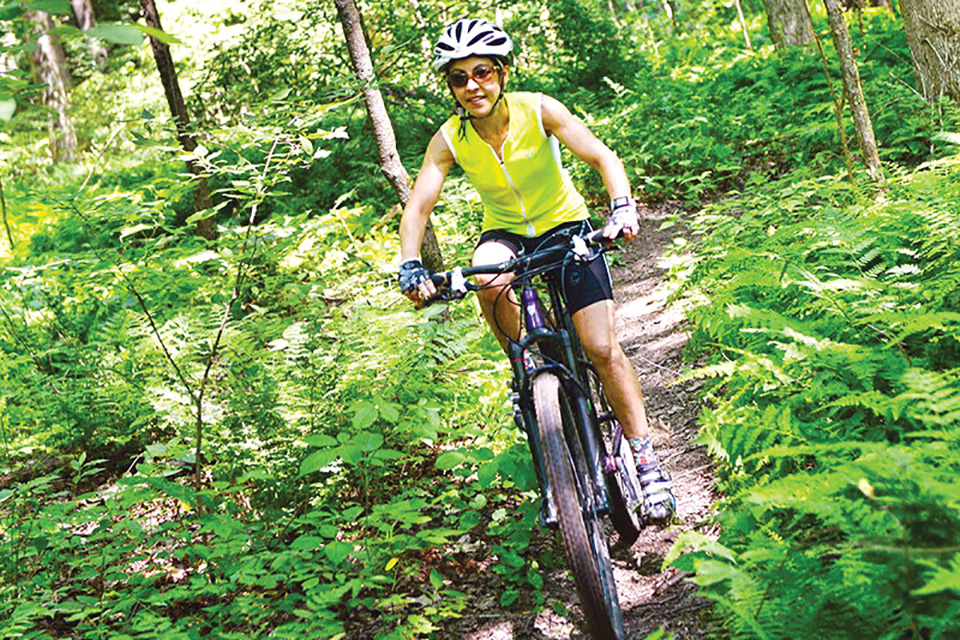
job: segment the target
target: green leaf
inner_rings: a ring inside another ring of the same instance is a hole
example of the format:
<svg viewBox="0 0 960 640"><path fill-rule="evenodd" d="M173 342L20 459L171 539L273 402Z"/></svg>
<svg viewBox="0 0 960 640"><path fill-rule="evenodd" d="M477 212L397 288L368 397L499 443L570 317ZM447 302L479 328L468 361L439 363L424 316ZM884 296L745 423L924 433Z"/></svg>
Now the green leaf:
<svg viewBox="0 0 960 640"><path fill-rule="evenodd" d="M324 468L331 464L337 457L336 451L332 449L323 449L314 452L304 459L301 464L299 476L304 476Z"/></svg>
<svg viewBox="0 0 960 640"><path fill-rule="evenodd" d="M376 406L369 402L364 402L354 405L355 414L352 425L355 430L361 431L370 427L377 419L379 414Z"/></svg>
<svg viewBox="0 0 960 640"><path fill-rule="evenodd" d="M361 446L355 442L351 442L340 446L336 450L338 454L347 464L356 465L366 458L366 454L362 446Z"/></svg>
<svg viewBox="0 0 960 640"><path fill-rule="evenodd" d="M328 435L322 434L314 434L304 438L304 441L309 445L322 448L332 447L338 444L337 440Z"/></svg>
<svg viewBox="0 0 960 640"><path fill-rule="evenodd" d="M317 549L323 546L324 542L322 538L315 536L307 535L303 535L294 540L291 544L291 548L298 550L304 550L308 551Z"/></svg>
<svg viewBox="0 0 960 640"><path fill-rule="evenodd" d="M20 5L15 3L2 6L0 6L0 20L7 21L11 21L19 17L25 13L25 9Z"/></svg>
<svg viewBox="0 0 960 640"><path fill-rule="evenodd" d="M460 451L448 451L439 456L436 461L435 467L440 470L449 470L458 466L464 462L466 458Z"/></svg>
<svg viewBox="0 0 960 640"><path fill-rule="evenodd" d="M690 547L695 551L699 551L726 559L731 563L736 563L736 557L733 551L722 545L709 536L696 531L690 530L681 533L664 556L663 565L668 566L680 557L686 548Z"/></svg>
<svg viewBox="0 0 960 640"><path fill-rule="evenodd" d="M475 511L467 511L459 518L459 527L467 532L481 523L481 516Z"/></svg>
<svg viewBox="0 0 960 640"><path fill-rule="evenodd" d="M367 431L362 431L356 435L353 441L353 445L360 447L363 451L368 452L376 450L384 443L384 437L380 434Z"/></svg>
<svg viewBox="0 0 960 640"><path fill-rule="evenodd" d="M125 45L138 46L143 43L143 34L140 29L136 26L128 24L114 23L101 23L96 26L86 31L87 35L111 42L116 44Z"/></svg>
<svg viewBox="0 0 960 640"><path fill-rule="evenodd" d="M126 227L122 229L120 234L120 238L123 239L129 236L145 231L150 230L155 228L155 225L142 223L130 227Z"/></svg>
<svg viewBox="0 0 960 640"><path fill-rule="evenodd" d="M527 578L528 582L537 590L543 589L544 581L542 574L536 570L528 571Z"/></svg>
<svg viewBox="0 0 960 640"><path fill-rule="evenodd" d="M215 215L229 203L226 202L222 202L206 209L203 209L194 213L187 218L187 223L193 224L199 221L211 218Z"/></svg>
<svg viewBox="0 0 960 640"><path fill-rule="evenodd" d="M59 37L67 36L68 37L84 36L84 32L80 29L70 24L62 24L57 26L49 32Z"/></svg>
<svg viewBox="0 0 960 640"><path fill-rule="evenodd" d="M429 578L432 586L436 589L440 589L443 584L443 578L436 569L432 569L431 573Z"/></svg>
<svg viewBox="0 0 960 640"><path fill-rule="evenodd" d="M737 569L727 563L711 560L703 560L697 563L697 573L695 580L699 586L705 586L717 583L732 577L738 573Z"/></svg>
<svg viewBox="0 0 960 640"><path fill-rule="evenodd" d="M499 466L496 462L488 462L480 466L477 471L477 479L480 486L485 488L490 486L497 477Z"/></svg>
<svg viewBox="0 0 960 640"><path fill-rule="evenodd" d="M476 450L474 456L477 461L486 462L493 460L495 456L494 452L488 447L484 447Z"/></svg>
<svg viewBox="0 0 960 640"><path fill-rule="evenodd" d="M172 44L183 44L183 42L173 35L161 30L149 26L137 24L135 27L146 35L154 38L162 43L169 45Z"/></svg>
<svg viewBox="0 0 960 640"><path fill-rule="evenodd" d="M380 416L388 422L396 424L400 417L400 413L397 405L390 403L382 403L379 408Z"/></svg>
<svg viewBox="0 0 960 640"><path fill-rule="evenodd" d="M353 545L350 543L339 541L333 541L324 545L324 553L334 564L338 564L347 558L353 551Z"/></svg>
<svg viewBox="0 0 960 640"><path fill-rule="evenodd" d="M72 12L72 7L70 3L65 0L31 0L26 6L27 11L39 11L54 14L67 14Z"/></svg>

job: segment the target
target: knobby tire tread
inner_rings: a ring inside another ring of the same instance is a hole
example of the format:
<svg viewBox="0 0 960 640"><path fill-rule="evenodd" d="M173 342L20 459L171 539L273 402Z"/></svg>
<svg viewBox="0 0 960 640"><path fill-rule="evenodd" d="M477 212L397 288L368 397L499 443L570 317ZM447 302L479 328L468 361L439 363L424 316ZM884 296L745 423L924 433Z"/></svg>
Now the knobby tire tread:
<svg viewBox="0 0 960 640"><path fill-rule="evenodd" d="M569 450L564 435L563 416L560 381L554 373L543 373L533 381L533 392L538 431L544 456L545 473L554 496L560 530L567 559L573 574L590 632L594 640L617 640L622 634L617 630L619 619L619 607L604 539L597 542L606 561L602 569L609 574L604 579L595 557L583 511L584 497L578 494L578 483L574 474ZM606 581L612 602L604 598L604 585Z"/></svg>

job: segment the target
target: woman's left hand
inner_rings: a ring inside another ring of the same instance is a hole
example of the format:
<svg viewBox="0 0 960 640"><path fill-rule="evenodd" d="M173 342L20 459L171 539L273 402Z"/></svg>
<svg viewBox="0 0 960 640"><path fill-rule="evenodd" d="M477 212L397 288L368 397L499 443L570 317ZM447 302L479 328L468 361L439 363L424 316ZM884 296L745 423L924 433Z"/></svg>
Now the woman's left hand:
<svg viewBox="0 0 960 640"><path fill-rule="evenodd" d="M639 216L636 201L630 197L614 198L611 204L611 213L604 228L603 237L612 240L622 234L627 241L631 241L637 234L639 230Z"/></svg>

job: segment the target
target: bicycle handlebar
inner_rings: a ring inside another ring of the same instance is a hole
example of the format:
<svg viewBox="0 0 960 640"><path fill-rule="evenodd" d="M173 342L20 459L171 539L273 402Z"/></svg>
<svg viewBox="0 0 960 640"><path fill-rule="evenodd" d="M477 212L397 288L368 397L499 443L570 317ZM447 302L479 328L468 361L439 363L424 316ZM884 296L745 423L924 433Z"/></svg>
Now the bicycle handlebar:
<svg viewBox="0 0 960 640"><path fill-rule="evenodd" d="M590 261L599 256L613 242L603 237L603 229L597 229L583 236L571 233L566 242L554 245L527 255L521 255L504 262L497 264L455 268L449 271L432 274L431 279L438 289L438 295L424 302L425 306L440 300L450 300L461 299L471 292L482 288L467 281L467 277L480 274L500 274L514 272L526 273L546 266L554 262L561 262L572 254L576 259ZM603 247L598 251L592 252L591 247Z"/></svg>

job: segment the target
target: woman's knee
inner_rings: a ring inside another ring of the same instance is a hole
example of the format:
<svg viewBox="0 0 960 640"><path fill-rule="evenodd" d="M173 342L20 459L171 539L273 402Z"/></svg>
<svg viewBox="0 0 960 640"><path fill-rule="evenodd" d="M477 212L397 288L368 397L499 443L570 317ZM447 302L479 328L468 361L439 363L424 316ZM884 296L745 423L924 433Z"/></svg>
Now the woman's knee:
<svg viewBox="0 0 960 640"><path fill-rule="evenodd" d="M610 366L616 363L620 360L625 357L619 344L616 340L615 336L609 335L596 335L586 340L581 339L585 351L588 357L594 365L599 367Z"/></svg>
<svg viewBox="0 0 960 640"><path fill-rule="evenodd" d="M578 311L573 318L581 342L587 355L594 364L599 367L614 364L625 358L616 334L614 312L612 302L604 300L596 303Z"/></svg>
<svg viewBox="0 0 960 640"><path fill-rule="evenodd" d="M505 245L498 242L487 242L477 247L473 255L472 262L473 266L498 264L516 257L513 251ZM513 280L513 274L478 274L474 276L475 283L483 288L476 293L483 300L492 301L502 294L504 288Z"/></svg>

